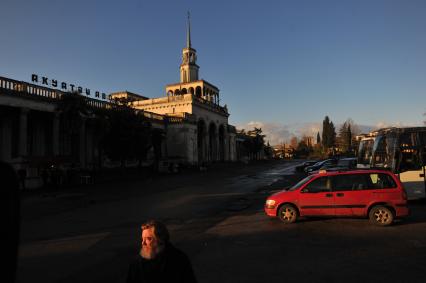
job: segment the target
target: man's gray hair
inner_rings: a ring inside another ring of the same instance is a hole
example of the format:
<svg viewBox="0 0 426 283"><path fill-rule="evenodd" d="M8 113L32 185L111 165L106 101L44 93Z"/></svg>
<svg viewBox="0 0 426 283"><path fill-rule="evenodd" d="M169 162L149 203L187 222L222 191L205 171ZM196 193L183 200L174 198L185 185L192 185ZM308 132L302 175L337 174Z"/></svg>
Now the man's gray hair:
<svg viewBox="0 0 426 283"><path fill-rule="evenodd" d="M150 220L146 222L141 226L142 231L147 229L154 228L154 234L159 242L162 244L166 244L169 243L170 238L168 230L166 226L162 222L155 220Z"/></svg>

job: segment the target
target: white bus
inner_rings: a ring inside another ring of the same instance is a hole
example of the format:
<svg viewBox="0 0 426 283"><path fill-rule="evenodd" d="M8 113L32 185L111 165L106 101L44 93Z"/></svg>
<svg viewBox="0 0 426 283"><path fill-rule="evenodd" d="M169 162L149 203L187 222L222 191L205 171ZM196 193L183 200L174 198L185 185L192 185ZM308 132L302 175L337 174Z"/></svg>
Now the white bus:
<svg viewBox="0 0 426 283"><path fill-rule="evenodd" d="M358 168L377 168L388 169L399 176L404 185L409 199L418 199L426 197L426 180L425 176L426 164L426 127L413 127L409 128L387 128L372 132L364 137L360 142L358 153Z"/></svg>

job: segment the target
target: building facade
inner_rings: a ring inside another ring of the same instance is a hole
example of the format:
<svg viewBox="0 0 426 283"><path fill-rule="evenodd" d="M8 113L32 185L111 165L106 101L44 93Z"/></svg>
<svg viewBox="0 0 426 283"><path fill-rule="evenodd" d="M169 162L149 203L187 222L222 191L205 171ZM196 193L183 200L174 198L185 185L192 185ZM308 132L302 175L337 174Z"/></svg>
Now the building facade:
<svg viewBox="0 0 426 283"><path fill-rule="evenodd" d="M64 123L60 103L68 93L57 89L0 77L0 159L10 163L17 169L25 169L29 188L39 186L42 167L54 164L66 164L80 168L91 168L102 167L104 159L100 142L102 128L99 123L99 116L81 113L78 125L72 129ZM228 124L229 113L227 107L219 105L219 89L211 83L198 78L199 67L196 63L196 50L191 47L190 30L188 21L187 44L182 53L182 63L180 67L180 83L166 85L166 96L152 99L130 92L118 92L110 94L110 99L125 99L129 105L137 111L141 111L154 127L162 130L164 136L161 153L163 159L173 158L184 164L196 165L208 162L236 161L235 127ZM89 98L83 94L86 107L94 109L107 109L111 107L111 102Z"/></svg>
<svg viewBox="0 0 426 283"><path fill-rule="evenodd" d="M184 122L167 126L167 151L169 156L184 160L185 163L194 164L221 161L233 161L237 160L236 149L236 128L228 123L229 113L227 107L219 104L220 99L219 88L203 79L199 79L199 67L196 63L197 59L196 51L191 44L190 22L188 18L188 25L186 46L182 51L182 62L180 66L180 83L170 84L165 87L166 96L152 99L142 97L137 100L131 99L130 104L133 108L166 116L170 119L177 118L186 118ZM111 94L112 99L121 97L124 92Z"/></svg>

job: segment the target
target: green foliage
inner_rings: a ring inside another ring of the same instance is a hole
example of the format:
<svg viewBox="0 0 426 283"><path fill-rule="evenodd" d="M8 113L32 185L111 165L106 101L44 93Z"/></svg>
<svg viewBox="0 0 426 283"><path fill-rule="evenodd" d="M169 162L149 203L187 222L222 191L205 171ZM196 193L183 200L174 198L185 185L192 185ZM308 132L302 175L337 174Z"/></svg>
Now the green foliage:
<svg viewBox="0 0 426 283"><path fill-rule="evenodd" d="M308 146L308 144L303 140L299 142L294 154L296 158L305 158L309 156L312 151L312 147Z"/></svg>
<svg viewBox="0 0 426 283"><path fill-rule="evenodd" d="M266 158L267 157L269 159L273 157L273 149L270 145L269 140L267 144L264 148L264 153Z"/></svg>
<svg viewBox="0 0 426 283"><path fill-rule="evenodd" d="M331 122L328 116L325 116L325 118L323 121L322 143L324 149L329 149L333 147L334 147L336 140L336 135L335 128L333 122Z"/></svg>
<svg viewBox="0 0 426 283"><path fill-rule="evenodd" d="M352 149L352 137L351 124L347 121L345 121L345 122L341 127L339 131L340 150L343 152L350 152Z"/></svg>
<svg viewBox="0 0 426 283"><path fill-rule="evenodd" d="M87 106L85 98L76 92L64 94L59 101L58 105L58 109L61 115L63 126L68 135L74 135L79 134L79 132L83 122L83 119L88 116L90 112Z"/></svg>
<svg viewBox="0 0 426 283"><path fill-rule="evenodd" d="M244 148L242 150L244 153L252 157L254 157L258 155L265 146L264 143L264 139L265 135L262 135L262 130L261 128L257 128L255 127L254 129L245 133L245 131L240 131L240 136L244 139L243 144Z"/></svg>
<svg viewBox="0 0 426 283"><path fill-rule="evenodd" d="M107 121L106 126L106 132L102 140L103 149L108 156L113 160L117 160L123 162L127 159L145 160L148 149L152 146L151 139L151 123L144 117L143 112L138 112L120 101L116 102L112 104L112 108L105 112Z"/></svg>

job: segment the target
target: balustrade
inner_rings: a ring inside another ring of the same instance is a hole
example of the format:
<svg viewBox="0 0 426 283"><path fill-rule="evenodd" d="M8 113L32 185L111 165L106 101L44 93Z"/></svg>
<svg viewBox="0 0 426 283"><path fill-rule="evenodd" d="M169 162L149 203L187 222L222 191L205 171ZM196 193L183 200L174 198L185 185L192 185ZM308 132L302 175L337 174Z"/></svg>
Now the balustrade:
<svg viewBox="0 0 426 283"><path fill-rule="evenodd" d="M62 98L62 96L68 94L62 91L40 86L2 77L0 77L0 90L6 90L10 94L25 94L43 98L51 100L58 100ZM109 102L95 99L87 97L84 98L88 106L96 108L108 108Z"/></svg>

